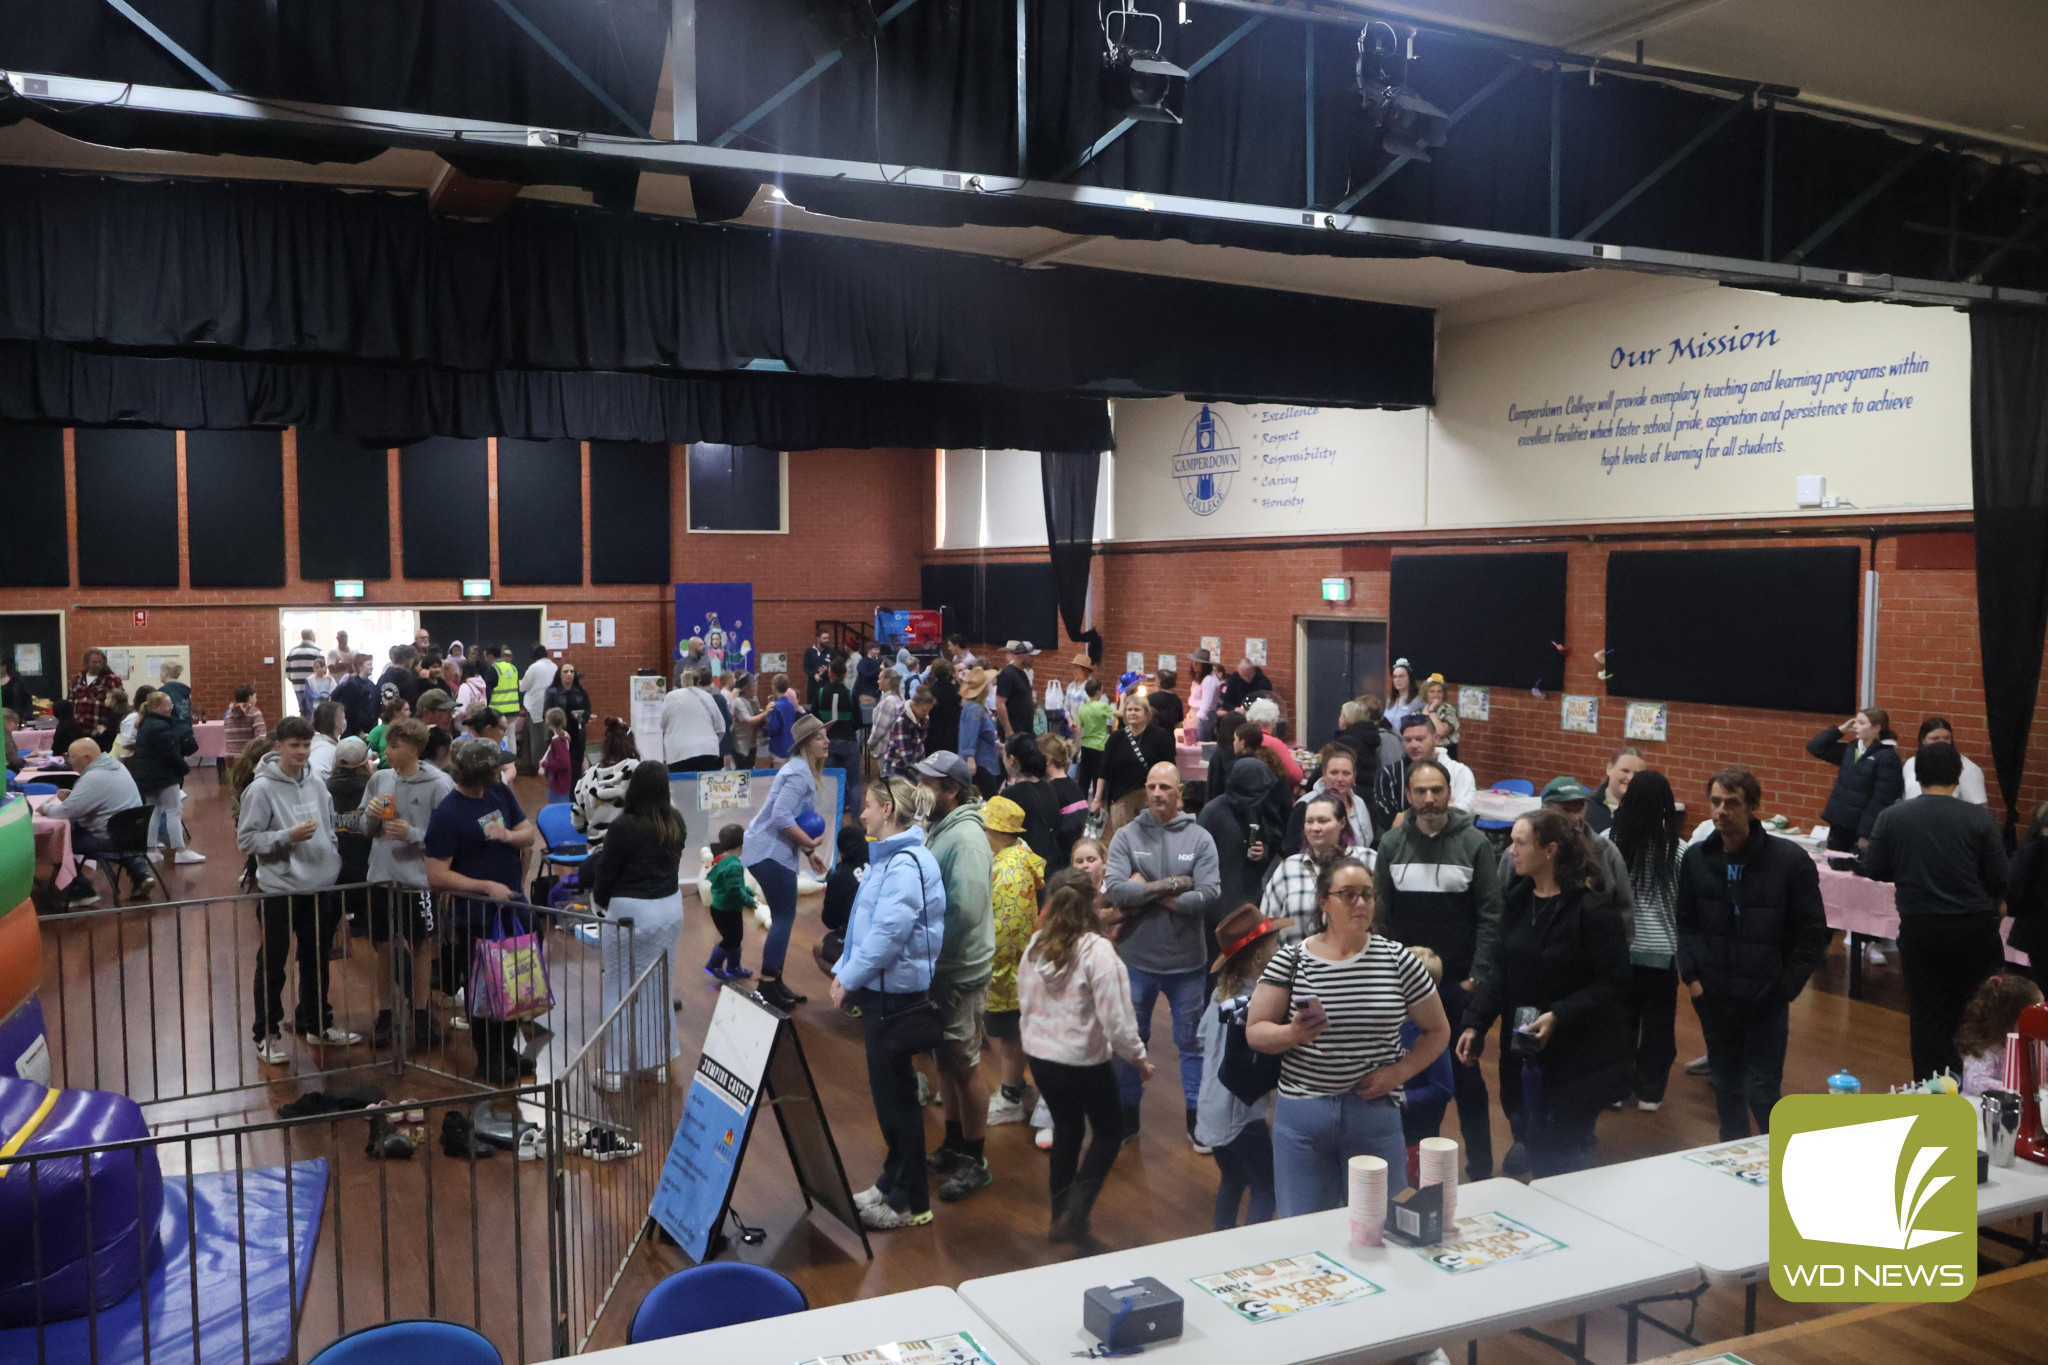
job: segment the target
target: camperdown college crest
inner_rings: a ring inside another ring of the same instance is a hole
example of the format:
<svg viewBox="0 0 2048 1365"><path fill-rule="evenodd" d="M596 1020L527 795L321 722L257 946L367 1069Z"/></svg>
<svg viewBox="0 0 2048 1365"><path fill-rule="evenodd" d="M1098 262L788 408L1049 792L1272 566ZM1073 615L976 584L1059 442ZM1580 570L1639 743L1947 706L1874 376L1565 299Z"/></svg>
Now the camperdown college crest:
<svg viewBox="0 0 2048 1365"><path fill-rule="evenodd" d="M1220 508L1228 494L1235 474L1240 466L1238 450L1227 427L1205 403L1184 432L1179 451L1173 458L1173 475L1189 508L1198 516L1209 516Z"/></svg>

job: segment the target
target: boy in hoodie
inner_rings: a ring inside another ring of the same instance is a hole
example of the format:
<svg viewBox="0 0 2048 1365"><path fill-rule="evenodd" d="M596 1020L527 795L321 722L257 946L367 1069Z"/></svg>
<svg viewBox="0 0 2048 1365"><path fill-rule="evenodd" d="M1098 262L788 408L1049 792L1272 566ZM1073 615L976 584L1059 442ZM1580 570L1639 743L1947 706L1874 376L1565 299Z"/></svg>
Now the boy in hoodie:
<svg viewBox="0 0 2048 1365"><path fill-rule="evenodd" d="M1495 850L1467 813L1452 807L1452 777L1438 759L1420 757L1410 764L1407 776L1408 807L1404 819L1382 838L1375 871L1376 893L1387 937L1400 943L1431 948L1442 961L1439 995L1456 1031L1477 980L1489 973L1499 933L1502 899ZM1467 1145L1467 1179L1476 1181L1492 1177L1493 1161L1487 1091L1481 1067L1452 1060L1461 1131Z"/></svg>
<svg viewBox="0 0 2048 1365"><path fill-rule="evenodd" d="M78 776L70 792L44 804L39 814L50 819L66 819L72 823L72 846L75 857L117 862L130 876L133 895L142 896L152 888L155 880L147 862L139 854L116 855L106 827L111 816L143 805L134 777L120 760L102 752L95 740L80 737L70 744L66 757ZM80 909L98 901L89 881L77 876L69 885L69 906Z"/></svg>
<svg viewBox="0 0 2048 1365"><path fill-rule="evenodd" d="M328 1002L328 949L341 915L330 889L341 870L331 800L323 782L311 773L308 763L314 736L312 727L302 716L282 719L275 732L276 748L263 756L243 797L237 831L238 849L255 858L263 938L256 965L253 1033L260 1061L279 1066L289 1059L281 1040L285 957L292 936L296 936L300 985L294 1027L310 1046L353 1046L361 1036L335 1026Z"/></svg>
<svg viewBox="0 0 2048 1365"><path fill-rule="evenodd" d="M372 882L369 934L383 964L382 979L395 982L401 1007L409 1009L415 1043L427 1040L428 1011L415 1001L413 946L431 938L433 903L428 887L423 839L434 810L455 786L442 770L421 760L432 739L427 724L413 719L390 725L385 734L386 766L371 774L362 792L358 811L340 818L345 825L357 826L370 838L367 879ZM394 1011L387 1009L380 1011L372 1037L380 1046L390 1042Z"/></svg>
<svg viewBox="0 0 2048 1365"><path fill-rule="evenodd" d="M1210 912L1220 898L1219 860L1214 840L1182 807L1181 778L1173 762L1160 762L1149 770L1145 783L1146 809L1113 836L1103 890L1122 914L1119 950L1129 973L1140 1038L1148 1043L1154 1009L1161 993L1167 997L1178 1051L1188 1136L1193 1143L1201 1085L1203 1053L1197 1029L1206 998ZM1118 1069L1127 1138L1137 1135L1143 1082L1136 1069L1121 1063Z"/></svg>
<svg viewBox="0 0 2048 1365"><path fill-rule="evenodd" d="M950 1173L939 1189L941 1199L956 1203L992 1183L984 1153L988 1095L978 1069L986 1031L986 1015L995 948L992 902L993 858L966 760L952 751L938 749L913 766L916 779L933 797L925 845L941 869L946 905L943 945L936 962L932 993L945 1015L944 1037L936 1052L946 1137L927 1162L933 1170Z"/></svg>
<svg viewBox="0 0 2048 1365"><path fill-rule="evenodd" d="M711 890L710 915L721 939L704 970L717 980L745 980L754 974L743 966L741 952L745 912L755 908L756 900L748 886L741 855L745 834L743 826L731 824L720 831L716 858L706 874Z"/></svg>

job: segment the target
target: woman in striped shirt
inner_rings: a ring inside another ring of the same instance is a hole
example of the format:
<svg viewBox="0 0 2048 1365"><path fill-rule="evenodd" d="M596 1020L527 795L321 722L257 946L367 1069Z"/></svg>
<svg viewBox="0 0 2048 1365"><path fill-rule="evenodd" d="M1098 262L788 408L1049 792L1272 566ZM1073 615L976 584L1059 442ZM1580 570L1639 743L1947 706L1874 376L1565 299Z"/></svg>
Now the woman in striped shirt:
<svg viewBox="0 0 2048 1365"><path fill-rule="evenodd" d="M1283 1057L1273 1124L1276 1214L1283 1218L1342 1206L1346 1202L1348 1161L1355 1155L1377 1155L1388 1163L1390 1197L1405 1187L1406 1153L1398 1097L1403 1086L1442 1053L1450 1040L1450 1027L1428 972L1402 945L1373 933L1375 906L1372 875L1364 863L1348 856L1331 860L1316 879L1322 931L1277 952L1254 991L1247 1017L1247 1040L1255 1050ZM1402 1049L1399 1027L1411 1018L1421 1032L1413 1049Z"/></svg>
<svg viewBox="0 0 2048 1365"><path fill-rule="evenodd" d="M1680 818L1667 777L1652 769L1636 773L1625 790L1607 835L1625 859L1634 901L1634 935L1630 950L1633 989L1625 1003L1635 1052L1629 1080L1640 1111L1657 1111L1664 1097L1669 1070L1676 1058L1675 1021L1679 979L1675 963L1675 891L1679 864L1686 846Z"/></svg>

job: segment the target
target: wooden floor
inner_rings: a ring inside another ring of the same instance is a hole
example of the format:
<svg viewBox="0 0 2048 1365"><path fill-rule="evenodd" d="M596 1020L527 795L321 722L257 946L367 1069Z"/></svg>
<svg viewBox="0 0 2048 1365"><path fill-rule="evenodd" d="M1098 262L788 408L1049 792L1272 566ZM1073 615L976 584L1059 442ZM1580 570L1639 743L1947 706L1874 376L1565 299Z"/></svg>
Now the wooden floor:
<svg viewBox="0 0 2048 1365"><path fill-rule="evenodd" d="M823 1216L805 1214L775 1125L763 1121L747 1154L733 1203L745 1220L766 1230L767 1242L727 1253L775 1267L793 1278L817 1306L1041 1264L1073 1253L1046 1242L1047 1200L1044 1160L1025 1125L991 1129L987 1148L996 1184L961 1205L939 1204L931 1226L873 1236L874 1260L863 1259L856 1239ZM1124 1148L1097 1209L1096 1232L1110 1246L1127 1247L1209 1231L1216 1178L1213 1160L1194 1153L1185 1137L1179 1089L1167 1078L1147 1087L1141 1138ZM1865 971L1865 1001L1845 998L1846 960L1838 943L1815 985L1794 1004L1785 1090L1821 1091L1829 1074L1846 1067L1877 1091L1909 1079L1903 993L1895 965ZM883 1152L868 1097L858 1023L832 1010L809 952L818 931L815 900L803 904L790 954L789 982L814 999L798 1011L801 1036L854 1189L872 1184ZM1607 1114L1600 1123L1600 1161L1611 1162L1699 1145L1717 1138L1714 1107L1706 1080L1674 1072L1665 1103L1654 1115L1628 1110ZM185 898L231 892L238 869L224 790L200 773L188 781L187 817L195 846L213 856L203 867L162 868L172 894ZM683 1059L659 1112L671 1115L710 1014L716 987L700 970L716 938L693 901L675 954ZM650 1284L684 1263L673 1248L649 1242L630 1265L592 1347L621 1344L633 1307ZM1741 1332L1742 1296L1737 1289L1705 1293L1694 1330L1702 1341L1731 1337ZM1759 1297L1759 1329L1771 1329L1819 1315L1826 1307L1781 1303L1766 1287ZM1486 1341L1480 1354L1487 1361L1554 1361L1548 1349L1518 1336ZM1622 1316L1596 1314L1591 1325L1592 1354L1603 1361L1621 1359ZM180 1017L175 991L156 996L157 1033L219 1025ZM1162 1079L1175 1076L1169 1023L1162 1003L1152 1040ZM1685 1008L1678 1016L1680 1063L1704 1051L1695 1017ZM608 1220L614 1235L638 1217L635 1208L608 1207L584 1216ZM527 1257L528 1301L547 1299L542 1269ZM381 1186L379 1198L410 1199L417 1181L410 1177ZM422 1276L394 1257L394 1277L410 1296ZM220 1044L237 1057L253 1058L245 1032ZM1509 1141L1506 1121L1495 1109L1494 1147L1504 1153ZM749 927L745 960L757 968L762 936ZM493 1178L509 1198L512 1162L500 1160ZM537 781L519 785L530 810L543 798ZM260 1092L273 1104L294 1092L290 1084ZM1669 1344L1646 1328L1646 1356ZM929 1117L931 1141L942 1135L937 1109ZM648 1133L649 1149L665 1146L665 1134ZM1682 1322L1684 1313L1664 1304L1658 1312ZM529 1332L527 1356L542 1356ZM1456 1137L1454 1110L1445 1132Z"/></svg>

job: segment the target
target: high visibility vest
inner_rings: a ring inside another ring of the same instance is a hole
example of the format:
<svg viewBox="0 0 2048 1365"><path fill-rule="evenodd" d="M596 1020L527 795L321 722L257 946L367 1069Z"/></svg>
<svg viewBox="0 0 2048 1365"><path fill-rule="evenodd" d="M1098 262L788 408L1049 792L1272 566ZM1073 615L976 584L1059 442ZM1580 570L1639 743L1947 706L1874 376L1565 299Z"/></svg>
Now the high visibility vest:
<svg viewBox="0 0 2048 1365"><path fill-rule="evenodd" d="M520 675L516 667L500 659L495 666L495 673L489 694L490 708L508 717L520 710L521 702L519 689Z"/></svg>

